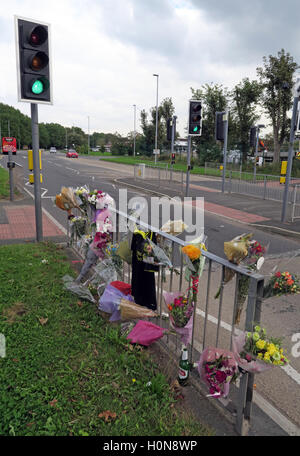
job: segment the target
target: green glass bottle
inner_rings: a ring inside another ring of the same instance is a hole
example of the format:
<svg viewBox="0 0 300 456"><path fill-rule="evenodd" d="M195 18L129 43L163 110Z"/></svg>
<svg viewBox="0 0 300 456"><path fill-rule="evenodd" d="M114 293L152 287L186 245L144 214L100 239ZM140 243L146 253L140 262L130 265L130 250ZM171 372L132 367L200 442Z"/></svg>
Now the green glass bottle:
<svg viewBox="0 0 300 456"><path fill-rule="evenodd" d="M188 360L188 352L187 348L184 347L182 351L181 358L179 363L179 367L178 380L179 384L183 386L186 385L189 376L190 364Z"/></svg>

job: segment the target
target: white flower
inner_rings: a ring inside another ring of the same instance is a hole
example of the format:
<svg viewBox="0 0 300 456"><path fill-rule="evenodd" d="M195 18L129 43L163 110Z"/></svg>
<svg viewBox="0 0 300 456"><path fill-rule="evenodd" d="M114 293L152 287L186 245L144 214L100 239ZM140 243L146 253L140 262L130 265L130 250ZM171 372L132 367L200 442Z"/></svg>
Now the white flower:
<svg viewBox="0 0 300 456"><path fill-rule="evenodd" d="M49 264L49 263L47 259L43 259L41 262L44 264Z"/></svg>

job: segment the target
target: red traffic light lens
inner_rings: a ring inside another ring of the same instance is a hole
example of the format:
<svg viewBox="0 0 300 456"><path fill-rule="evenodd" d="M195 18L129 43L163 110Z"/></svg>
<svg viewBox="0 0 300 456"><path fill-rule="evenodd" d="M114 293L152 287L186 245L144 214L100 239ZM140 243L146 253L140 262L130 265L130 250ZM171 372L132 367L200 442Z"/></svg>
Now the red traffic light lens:
<svg viewBox="0 0 300 456"><path fill-rule="evenodd" d="M36 26L32 31L29 37L29 43L33 46L37 46L41 45L45 42L48 37L48 33L45 27L41 26Z"/></svg>
<svg viewBox="0 0 300 456"><path fill-rule="evenodd" d="M49 59L47 55L43 52L37 52L33 57L29 63L30 66L32 70L37 71L39 71L48 65Z"/></svg>
<svg viewBox="0 0 300 456"><path fill-rule="evenodd" d="M192 106L192 110L193 112L197 112L201 110L201 105L202 104L198 103Z"/></svg>

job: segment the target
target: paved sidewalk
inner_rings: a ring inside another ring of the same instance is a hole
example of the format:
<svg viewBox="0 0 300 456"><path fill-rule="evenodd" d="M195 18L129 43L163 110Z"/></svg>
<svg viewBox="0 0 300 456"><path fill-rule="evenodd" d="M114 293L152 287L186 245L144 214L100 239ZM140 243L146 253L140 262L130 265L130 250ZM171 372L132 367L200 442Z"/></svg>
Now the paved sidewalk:
<svg viewBox="0 0 300 456"><path fill-rule="evenodd" d="M24 195L18 198L16 196L14 201L0 199L0 245L5 244L25 242L34 242L36 239L35 212L34 202L31 197ZM66 242L67 239L65 234L43 210L42 218L43 238L45 240L51 240L54 242Z"/></svg>

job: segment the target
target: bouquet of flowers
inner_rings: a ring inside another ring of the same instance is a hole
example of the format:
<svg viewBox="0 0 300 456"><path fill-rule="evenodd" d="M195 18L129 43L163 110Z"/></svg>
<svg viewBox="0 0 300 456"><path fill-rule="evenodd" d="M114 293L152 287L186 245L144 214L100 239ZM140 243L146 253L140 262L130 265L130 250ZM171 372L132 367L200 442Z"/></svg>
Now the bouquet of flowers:
<svg viewBox="0 0 300 456"><path fill-rule="evenodd" d="M110 242L106 245L105 252L105 254L112 259L112 261L116 269L120 271L122 270L123 264L122 258L120 257L118 253L119 245L118 243L112 244L114 243Z"/></svg>
<svg viewBox="0 0 300 456"><path fill-rule="evenodd" d="M205 260L201 253L201 249L207 251L203 237L199 242L196 240L192 243L183 247L182 247L181 251L185 254L187 266L185 272L185 278L188 282L192 281L191 282L192 299L195 303L198 291L199 278L202 274L204 266Z"/></svg>
<svg viewBox="0 0 300 456"><path fill-rule="evenodd" d="M269 369L275 366L281 366L285 365L289 362L283 353L283 351L281 339L267 336L266 330L258 325L256 325L253 332L242 333L238 335L233 335L233 351L237 362L240 367L246 371L253 373L259 373Z"/></svg>
<svg viewBox="0 0 300 456"><path fill-rule="evenodd" d="M62 187L61 189L61 193L55 197L55 202L56 206L63 210L67 211L70 216L71 214L71 210L72 208L76 208L81 209L76 199L73 188L69 187Z"/></svg>
<svg viewBox="0 0 300 456"><path fill-rule="evenodd" d="M296 294L300 292L299 280L297 276L289 273L288 271L283 272L277 271L271 278L267 285L264 287L264 291L263 296L266 298L276 295L291 294Z"/></svg>
<svg viewBox="0 0 300 456"><path fill-rule="evenodd" d="M258 241L254 240L250 240L249 245L247 257L240 264L244 266L250 271L258 271L261 267L264 262L264 256L267 250L267 247L262 246ZM234 320L234 324L238 324L240 322L240 318L243 308L243 306L248 295L250 278L244 275L240 277L238 285L237 303L235 315Z"/></svg>
<svg viewBox="0 0 300 456"><path fill-rule="evenodd" d="M170 322L173 329L180 335L181 341L184 345L188 345L190 343L192 335L193 319L193 315L194 307L191 301L191 298L186 297L182 292L171 292L163 291L163 296L167 307L169 311Z"/></svg>
<svg viewBox="0 0 300 456"><path fill-rule="evenodd" d="M224 252L228 260L234 264L239 264L248 254L248 248L250 244L250 239L253 234L247 234L243 234L238 236L228 242L224 242ZM234 277L235 273L232 269L226 267L225 269L224 284L228 283ZM215 300L219 297L221 290L221 286L215 296Z"/></svg>
<svg viewBox="0 0 300 456"><path fill-rule="evenodd" d="M71 239L74 239L75 235L80 238L81 237L86 234L87 226L87 219L86 217L78 216L71 216L70 221Z"/></svg>
<svg viewBox="0 0 300 456"><path fill-rule="evenodd" d="M209 396L216 397L227 397L229 393L229 389L230 383L234 383L238 376L238 366L233 354L229 351L216 348L212 348L208 347L202 353L199 362L196 363L200 377L202 378L209 388Z"/></svg>
<svg viewBox="0 0 300 456"><path fill-rule="evenodd" d="M79 201L79 206L87 216L88 200L88 198L90 191L88 187L87 186L83 186L81 187L77 187L74 192L77 197L78 197Z"/></svg>

